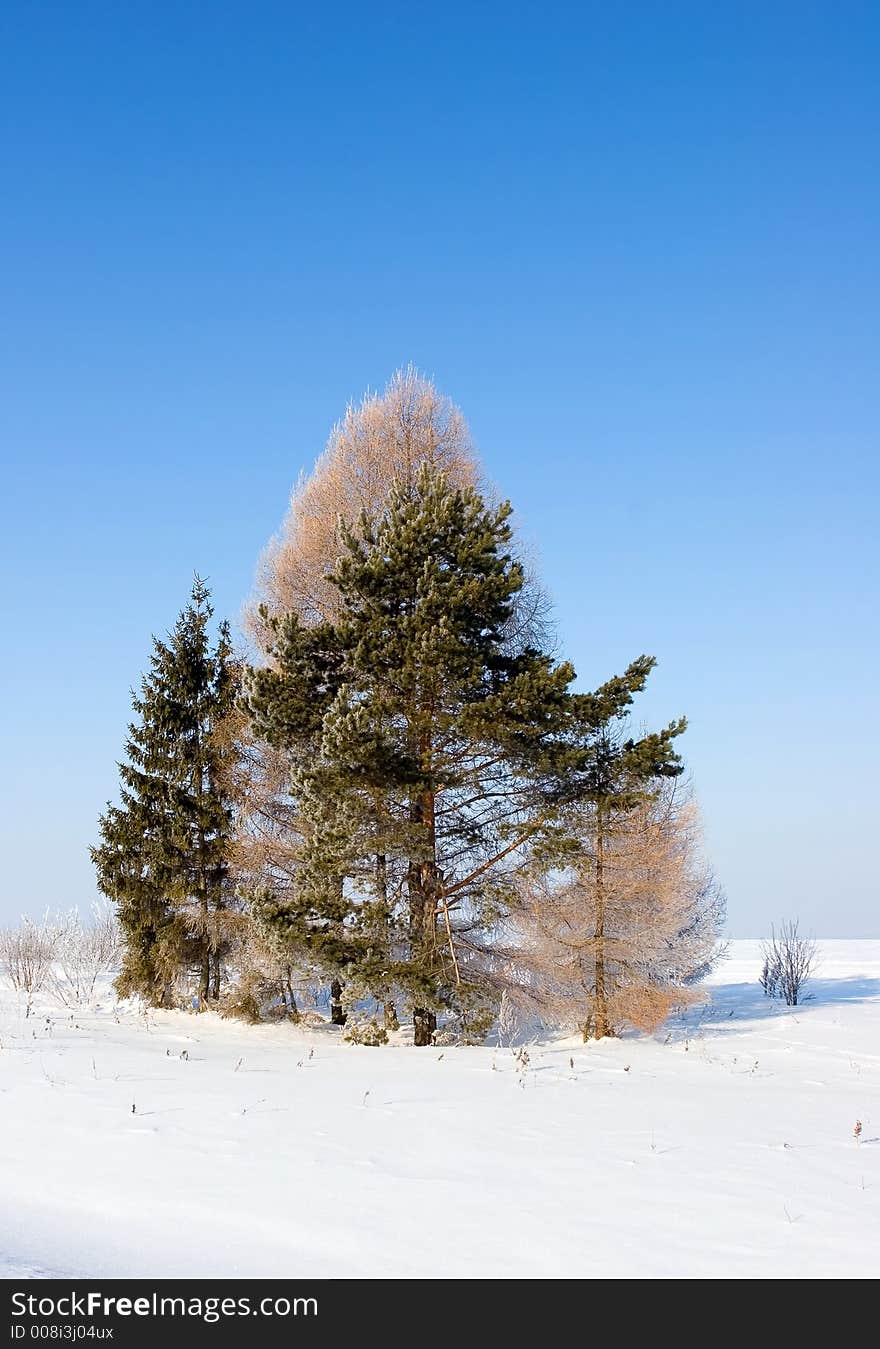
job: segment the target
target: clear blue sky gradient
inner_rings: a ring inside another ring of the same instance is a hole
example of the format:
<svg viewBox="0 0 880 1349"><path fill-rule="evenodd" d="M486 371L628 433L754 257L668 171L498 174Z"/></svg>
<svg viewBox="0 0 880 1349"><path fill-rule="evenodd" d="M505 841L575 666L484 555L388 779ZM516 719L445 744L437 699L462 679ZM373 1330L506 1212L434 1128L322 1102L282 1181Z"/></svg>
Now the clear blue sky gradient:
<svg viewBox="0 0 880 1349"><path fill-rule="evenodd" d="M129 697L148 656L150 634L172 624L196 568L211 579L219 612L238 616L261 548L282 519L292 482L312 462L346 403L412 360L464 407L491 476L512 499L556 600L561 648L591 687L645 650L661 661L639 714L648 723L688 714L687 756L705 811L712 858L729 895L731 934L755 935L792 913L822 935L880 935L877 870L878 255L880 11L871 3L300 5L288 3L7 3L0 10L2 329L0 336L0 445L3 455L3 744L0 918L91 900L95 890L87 852L103 802L114 794Z"/></svg>

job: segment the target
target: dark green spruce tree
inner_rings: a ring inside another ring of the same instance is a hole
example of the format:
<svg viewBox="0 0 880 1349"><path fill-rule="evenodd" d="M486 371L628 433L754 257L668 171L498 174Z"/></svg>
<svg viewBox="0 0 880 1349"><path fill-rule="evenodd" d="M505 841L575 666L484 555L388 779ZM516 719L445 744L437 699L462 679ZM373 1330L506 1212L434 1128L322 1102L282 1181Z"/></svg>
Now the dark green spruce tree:
<svg viewBox="0 0 880 1349"><path fill-rule="evenodd" d="M247 695L256 730L277 744L308 746L292 783L302 825L299 875L283 897L261 896L260 914L330 968L343 972L349 988L389 1004L402 997L412 1010L416 1045L430 1044L441 1009L467 1013L485 992L488 977L483 936L504 909L526 850L551 829L561 776L578 761L569 686L574 671L531 646L511 642L509 630L524 571L511 555L510 504L489 508L475 491L453 489L442 475L425 468L413 486L393 485L381 517L341 531L342 554L333 579L340 593L341 613L337 623L308 630L292 616L278 626L272 667L251 671Z"/></svg>
<svg viewBox="0 0 880 1349"><path fill-rule="evenodd" d="M208 630L213 612L207 586L196 576L190 600L166 641L154 638L149 669L131 703L137 718L129 727L125 762L120 765L120 805L109 804L99 823L101 843L91 851L100 889L116 906L124 938L124 959L117 986L122 996L139 995L153 1005L167 1005L180 978L196 978L200 999L219 998L222 964L228 941L229 865L231 810L224 789L222 738L215 734L236 701L236 676L228 626L224 621L213 647Z"/></svg>

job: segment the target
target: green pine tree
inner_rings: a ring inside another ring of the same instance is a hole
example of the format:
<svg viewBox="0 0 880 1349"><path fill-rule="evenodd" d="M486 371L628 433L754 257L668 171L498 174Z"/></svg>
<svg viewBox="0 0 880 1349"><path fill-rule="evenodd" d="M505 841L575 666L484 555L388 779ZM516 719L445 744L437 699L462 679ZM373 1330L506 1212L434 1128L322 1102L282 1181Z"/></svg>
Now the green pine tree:
<svg viewBox="0 0 880 1349"><path fill-rule="evenodd" d="M227 948L231 811L223 784L224 748L216 732L234 704L237 683L228 626L225 622L212 649L208 629L212 613L207 586L196 576L189 602L166 641L154 638L149 671L131 702L137 719L129 726L125 762L120 765L120 805L109 804L99 823L101 843L90 850L100 890L116 904L125 942L123 967L116 986L123 996L137 994L154 1005L168 1005L176 979L196 974L201 999L220 996L222 958Z"/></svg>
<svg viewBox="0 0 880 1349"><path fill-rule="evenodd" d="M288 833L283 865L268 865L251 897L251 913L260 932L285 951L288 959L329 977L333 1024L345 1025L341 976L354 957L345 926L347 907L343 891L344 881L333 856L328 855L326 811L310 774L319 754L324 716L338 691L343 657L335 628L325 623L306 628L295 614L273 620L264 608L260 616L273 641L266 654L271 664L249 671L244 703L255 733L275 750L284 752L289 771L289 803L277 802L277 813ZM319 834L324 838L323 848L315 849Z"/></svg>
<svg viewBox="0 0 880 1349"><path fill-rule="evenodd" d="M294 617L277 626L272 667L250 673L249 701L258 733L300 750L293 786L303 823L298 876L285 894L262 895L259 912L332 969L343 971L350 988L389 1003L402 994L413 1009L416 1044L429 1044L442 1008L465 1012L481 998L487 979L481 937L503 908L525 848L551 829L560 776L572 759L571 669L530 646L511 647L509 628L524 572L510 556L510 504L489 508L475 491L454 489L441 474L426 468L413 486L393 485L380 519L341 530L342 554L333 579L340 595L340 616L335 625L306 630Z"/></svg>

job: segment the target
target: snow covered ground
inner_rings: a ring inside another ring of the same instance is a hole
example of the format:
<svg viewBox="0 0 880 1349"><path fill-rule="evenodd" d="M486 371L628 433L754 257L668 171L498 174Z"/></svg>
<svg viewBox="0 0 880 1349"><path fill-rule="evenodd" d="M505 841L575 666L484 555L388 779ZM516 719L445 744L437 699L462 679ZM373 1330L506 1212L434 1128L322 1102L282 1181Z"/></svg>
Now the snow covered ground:
<svg viewBox="0 0 880 1349"><path fill-rule="evenodd" d="M652 1038L629 1037L585 1047L574 1040L529 1046L524 1069L509 1048L371 1048L343 1045L332 1028L248 1027L214 1017L115 1009L109 997L96 1010L71 1012L46 1002L26 1021L12 992L0 992L0 1275L163 1276L866 1276L880 1273L880 941L828 941L808 1004L792 1010L763 999L757 985L758 943L736 942L713 980L710 1000Z"/></svg>

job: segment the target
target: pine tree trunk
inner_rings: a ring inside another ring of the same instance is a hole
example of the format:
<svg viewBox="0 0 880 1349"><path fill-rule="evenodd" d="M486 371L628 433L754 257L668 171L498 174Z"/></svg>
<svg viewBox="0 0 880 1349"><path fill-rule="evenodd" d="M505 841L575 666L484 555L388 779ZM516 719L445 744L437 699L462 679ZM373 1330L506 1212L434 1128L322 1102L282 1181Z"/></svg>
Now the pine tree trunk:
<svg viewBox="0 0 880 1349"><path fill-rule="evenodd" d="M335 1025L342 1026L346 1024L347 1017L343 1007L342 1001L343 985L340 980L334 979L331 984L330 988L331 998L330 1008L331 1014L331 1023Z"/></svg>
<svg viewBox="0 0 880 1349"><path fill-rule="evenodd" d="M411 958L417 961L421 960L424 948L425 900L422 885L421 866L416 862L411 862L408 869L408 879L410 918L410 942ZM436 1028L436 1017L426 1008L416 1005L413 1009L414 1045L423 1047L431 1044L433 1033ZM411 819L415 812L411 810Z"/></svg>
<svg viewBox="0 0 880 1349"><path fill-rule="evenodd" d="M287 966L282 986L282 996L288 1008L288 1013L291 1020L295 1022L299 1022L300 1016L292 982L292 967Z"/></svg>
<svg viewBox="0 0 880 1349"><path fill-rule="evenodd" d="M422 865L420 878L419 935L418 940L423 960L429 970L434 964L436 941L436 908L435 863L429 862ZM415 1008L413 1013L414 1035L414 1047L426 1047L432 1045L437 1027L437 1017L434 1011L420 1006Z"/></svg>
<svg viewBox="0 0 880 1349"><path fill-rule="evenodd" d="M207 889L203 879L200 901L200 906L202 918L202 946L200 996L200 1002L204 1004L208 999L210 994L211 976L211 954L208 936L209 914L209 903Z"/></svg>
<svg viewBox="0 0 880 1349"><path fill-rule="evenodd" d="M377 897L381 902L388 931L388 941L389 953L391 948L391 916L388 904L387 879L387 856L382 852L376 856L376 891ZM395 1006L392 1001L385 1001L383 1009L383 1023L386 1031L395 1031L400 1028Z"/></svg>
<svg viewBox="0 0 880 1349"><path fill-rule="evenodd" d="M410 809L410 822L425 825L430 853L427 859L411 861L408 870L408 884L410 907L410 941L412 953L425 970L429 970L433 964L436 944L436 868L435 845L435 806L434 793L427 789L412 803ZM437 1026L436 1013L422 1005L413 1008L414 1045L418 1047L431 1046ZM423 744L422 751L424 760L428 750Z"/></svg>
<svg viewBox="0 0 880 1349"><path fill-rule="evenodd" d="M220 916L222 908L222 897L221 882L214 881L213 943L211 949L212 979L211 995L214 1002L219 1001L222 973Z"/></svg>
<svg viewBox="0 0 880 1349"><path fill-rule="evenodd" d="M424 1008L416 1007L413 1012L414 1038L414 1045L418 1047L426 1047L433 1044L433 1037L437 1027L437 1018L434 1012Z"/></svg>
<svg viewBox="0 0 880 1349"><path fill-rule="evenodd" d="M611 1034L608 1016L606 988L604 910L604 824L602 805L597 806L597 835L595 881L596 916L595 931L595 970L594 1009L591 1029L597 1040ZM588 1038L587 1028L585 1028L584 1039Z"/></svg>

